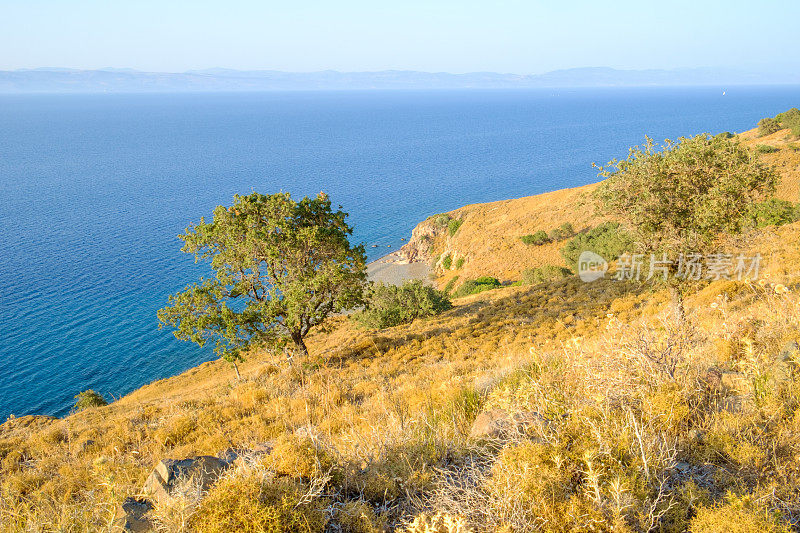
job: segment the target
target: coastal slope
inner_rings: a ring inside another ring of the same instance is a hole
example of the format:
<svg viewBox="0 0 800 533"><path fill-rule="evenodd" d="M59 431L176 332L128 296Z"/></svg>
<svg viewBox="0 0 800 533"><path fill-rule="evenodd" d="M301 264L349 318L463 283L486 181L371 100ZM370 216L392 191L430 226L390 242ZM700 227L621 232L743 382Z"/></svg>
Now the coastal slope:
<svg viewBox="0 0 800 533"><path fill-rule="evenodd" d="M596 188L596 184L586 186L555 191L516 199L470 205L423 220L413 231L410 240L399 252L399 257L406 262L420 262L428 264L436 284L441 287L457 276L454 285L482 276L491 276L508 283L519 280L523 270L548 265L566 266L559 252L564 241L554 241L539 245L526 245L520 237L540 231L549 232L565 223L570 223L578 234L605 220L596 214L590 194ZM785 129L766 136L759 136L756 128L737 135L742 142L756 150L760 159L767 165L775 167L781 176L776 194L777 198L793 202L800 200L800 143ZM452 219L461 222L456 231L451 233L449 224ZM447 258L450 268L445 268L442 260Z"/></svg>
<svg viewBox="0 0 800 533"><path fill-rule="evenodd" d="M765 256L759 279L709 281L685 297L686 315L677 321L665 288L603 279L585 284L575 276L530 285L508 286L453 300L453 308L436 316L385 329L363 329L346 316L336 316L307 338L311 355L304 361L289 361L281 351L254 351L240 367L241 380L224 360L206 363L177 376L153 382L106 406L90 407L61 419L32 416L9 419L0 426L0 531L239 531L342 531L364 533L387 531L534 531L556 523L561 530L653 530L714 532L748 524L752 531L785 532L800 521L800 471L796 466L800 440L800 222L762 228L730 244L730 251ZM465 260L458 270L438 270L437 283L454 276L496 275L509 282L524 268L561 261L557 244L529 247L518 237L569 222L577 232L596 223L586 202L593 185L515 200L471 205L419 224L404 252L406 260L439 263L444 252ZM760 155L780 169L780 196L797 202L800 159L785 134L757 138L748 131L744 142L779 146ZM205 471L184 475L194 465L214 465L214 479Z"/></svg>

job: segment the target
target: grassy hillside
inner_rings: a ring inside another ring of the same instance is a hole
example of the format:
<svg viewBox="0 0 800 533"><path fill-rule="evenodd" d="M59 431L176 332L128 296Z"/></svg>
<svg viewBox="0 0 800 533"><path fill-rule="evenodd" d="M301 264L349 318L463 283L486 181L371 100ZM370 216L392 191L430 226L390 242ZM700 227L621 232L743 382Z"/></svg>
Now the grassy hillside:
<svg viewBox="0 0 800 533"><path fill-rule="evenodd" d="M383 330L359 330L348 317L338 316L308 339L310 358L290 365L280 353L253 353L241 367L241 381L224 361L207 363L178 376L148 385L105 407L93 407L61 419L22 417L0 425L0 531L106 531L120 526L120 503L141 492L149 473L161 459L204 455L239 456L214 484L202 491L194 478L181 479L173 495L146 514L151 527L169 531L607 531L788 531L800 525L800 276L800 223L762 229L726 243L727 251L763 254L761 280L707 282L686 298L686 321L674 317L666 292L656 287L603 280L587 284L574 277L535 285L502 288L454 300L454 308L438 316ZM488 274L511 280L525 267L559 261L558 244L527 246L518 236L570 222L578 231L598 222L582 204L587 187L509 201L468 206L449 214L462 222L452 236L437 234L431 245L467 257L460 272L464 278ZM746 142L780 144L781 151L762 154L782 170L781 196L797 200L798 157L782 137L750 138Z"/></svg>
<svg viewBox="0 0 800 533"><path fill-rule="evenodd" d="M459 276L455 284L482 276L492 276L504 281L518 281L524 269L546 265L565 265L559 251L564 242L550 242L539 246L526 244L519 238L540 231L550 232L566 222L571 223L577 233L603 221L596 215L588 195L595 189L596 184L517 199L465 206L443 215L463 223L452 236L446 224L436 224L436 216L424 221L416 231L417 238L412 240L406 248L420 249L419 236L427 234L429 241L422 246L426 253L415 254L417 259L426 259L438 265L435 272L438 285L443 286L454 276ZM738 135L744 143L756 150L764 163L776 167L782 178L776 194L778 198L794 202L800 201L800 139L794 138L787 128L766 136L760 136L755 128ZM450 268L444 268L441 259L450 256ZM771 147L775 151L766 151L765 147ZM457 269L459 258L464 260Z"/></svg>

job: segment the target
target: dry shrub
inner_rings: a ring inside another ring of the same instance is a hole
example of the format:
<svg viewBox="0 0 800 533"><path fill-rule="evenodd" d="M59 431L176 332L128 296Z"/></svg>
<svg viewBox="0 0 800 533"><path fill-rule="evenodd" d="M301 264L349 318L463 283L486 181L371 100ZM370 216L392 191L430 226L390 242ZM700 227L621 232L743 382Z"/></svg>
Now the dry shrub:
<svg viewBox="0 0 800 533"><path fill-rule="evenodd" d="M378 517L373 509L368 503L358 500L354 500L345 503L341 506L336 515L336 521L338 525L343 533L379 533L385 530L386 525L384 520Z"/></svg>
<svg viewBox="0 0 800 533"><path fill-rule="evenodd" d="M272 451L266 460L265 465L279 474L299 479L306 480L330 474L335 464L334 459L322 447L318 445L309 437L303 437L283 434L276 439Z"/></svg>
<svg viewBox="0 0 800 533"><path fill-rule="evenodd" d="M276 476L271 472L262 468L241 467L220 479L208 493L191 517L189 526L199 533L227 533L233 531L245 533L320 532L324 530L327 520L325 499L319 498L318 485L305 486L289 478Z"/></svg>
<svg viewBox="0 0 800 533"><path fill-rule="evenodd" d="M164 530L177 533L188 531L192 518L204 495L201 480L193 477L184 477L176 481L171 492L171 498L161 502L157 502L151 514L156 523Z"/></svg>
<svg viewBox="0 0 800 533"><path fill-rule="evenodd" d="M749 496L738 497L733 494L728 494L724 502L711 506L704 506L699 508L696 516L691 522L691 533L724 533L728 532L745 533L787 533L791 530L782 519L780 514L761 505Z"/></svg>
<svg viewBox="0 0 800 533"><path fill-rule="evenodd" d="M462 518L452 516L447 514L439 513L432 515L423 513L416 516L412 522L401 532L404 533L472 533L472 530Z"/></svg>
<svg viewBox="0 0 800 533"><path fill-rule="evenodd" d="M198 427L195 419L191 414L186 414L167 420L164 425L155 432L154 438L166 448L172 448L185 443L192 437L193 431Z"/></svg>

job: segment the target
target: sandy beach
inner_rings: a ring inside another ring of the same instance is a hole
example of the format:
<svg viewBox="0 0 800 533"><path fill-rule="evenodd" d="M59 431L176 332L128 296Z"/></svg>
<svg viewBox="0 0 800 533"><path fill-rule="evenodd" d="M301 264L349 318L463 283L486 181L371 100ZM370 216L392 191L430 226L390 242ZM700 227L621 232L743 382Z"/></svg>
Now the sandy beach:
<svg viewBox="0 0 800 533"><path fill-rule="evenodd" d="M421 280L429 284L428 272L429 274L429 268L426 262L408 262L400 257L399 251L395 251L380 258L368 264L367 269L368 279L371 281L399 285L408 280Z"/></svg>

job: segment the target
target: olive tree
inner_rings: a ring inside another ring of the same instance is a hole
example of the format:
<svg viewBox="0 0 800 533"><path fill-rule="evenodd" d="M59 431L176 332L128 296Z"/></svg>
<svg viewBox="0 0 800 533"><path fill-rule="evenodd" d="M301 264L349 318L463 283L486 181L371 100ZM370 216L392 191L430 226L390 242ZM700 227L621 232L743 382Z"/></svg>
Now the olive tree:
<svg viewBox="0 0 800 533"><path fill-rule="evenodd" d="M213 221L190 225L179 238L185 243L181 251L195 255L196 261L209 261L215 276L187 287L184 291L169 297L169 305L157 312L161 327L172 326L177 339L192 341L202 346L209 340L215 341L215 352L235 366L248 350L261 347L284 347L292 344L294 353L305 356L308 352L304 339L312 328L319 325L330 315L362 304L366 278L366 260L363 246L351 246L348 238L352 231L346 222L347 214L341 210L333 211L328 196L322 193L315 198L294 201L288 193L265 195L254 193L245 196L235 196L232 207L218 206L213 213Z"/></svg>
<svg viewBox="0 0 800 533"><path fill-rule="evenodd" d="M741 233L750 223L748 218L757 202L774 194L778 178L774 170L763 165L755 154L736 139L700 135L689 138L681 138L676 142L668 140L661 146L657 146L648 138L643 146L632 147L626 160L613 160L599 171L604 180L595 192L602 213L624 221L631 231L637 248L642 252L675 254L682 253L706 254L714 251L715 244L722 235ZM676 282L670 282L673 296L682 311L681 292Z"/></svg>

